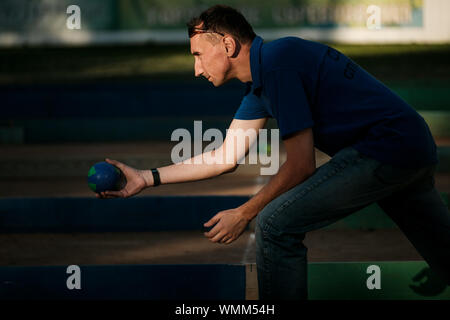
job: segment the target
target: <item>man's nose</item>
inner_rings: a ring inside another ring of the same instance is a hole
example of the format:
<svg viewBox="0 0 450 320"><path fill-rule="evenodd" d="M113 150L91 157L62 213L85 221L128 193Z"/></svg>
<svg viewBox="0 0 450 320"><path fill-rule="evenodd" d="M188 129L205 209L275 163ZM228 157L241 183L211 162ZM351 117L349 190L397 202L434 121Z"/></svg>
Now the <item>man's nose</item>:
<svg viewBox="0 0 450 320"><path fill-rule="evenodd" d="M196 77L200 77L203 73L204 72L199 61L197 61L199 60L195 61L194 72L195 70L195 75Z"/></svg>

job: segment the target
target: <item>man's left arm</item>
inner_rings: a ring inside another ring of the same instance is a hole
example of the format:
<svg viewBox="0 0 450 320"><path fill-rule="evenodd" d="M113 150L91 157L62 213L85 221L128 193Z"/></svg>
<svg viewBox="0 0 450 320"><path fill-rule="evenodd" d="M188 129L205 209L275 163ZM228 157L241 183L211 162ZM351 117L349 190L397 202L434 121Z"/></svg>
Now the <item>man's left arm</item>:
<svg viewBox="0 0 450 320"><path fill-rule="evenodd" d="M296 132L290 135L283 140L287 155L286 160L279 170L261 190L248 201L242 205L233 209L221 211L204 224L205 228L215 225L210 231L204 234L213 242L218 242L228 244L237 239L242 233L249 222L271 201L288 190L304 181L313 174L316 168L315 163L315 155L312 128L309 128Z"/></svg>

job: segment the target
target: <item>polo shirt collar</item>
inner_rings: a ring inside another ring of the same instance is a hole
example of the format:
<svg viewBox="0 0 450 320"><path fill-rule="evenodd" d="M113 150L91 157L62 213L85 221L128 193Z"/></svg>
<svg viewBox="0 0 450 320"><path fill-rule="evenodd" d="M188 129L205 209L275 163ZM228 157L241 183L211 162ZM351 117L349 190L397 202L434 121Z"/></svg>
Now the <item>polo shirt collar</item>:
<svg viewBox="0 0 450 320"><path fill-rule="evenodd" d="M254 90L261 87L261 82L262 84L261 77L261 48L263 43L263 39L261 37L257 36L253 39L253 41L250 50L250 63L252 79L252 84L253 90Z"/></svg>

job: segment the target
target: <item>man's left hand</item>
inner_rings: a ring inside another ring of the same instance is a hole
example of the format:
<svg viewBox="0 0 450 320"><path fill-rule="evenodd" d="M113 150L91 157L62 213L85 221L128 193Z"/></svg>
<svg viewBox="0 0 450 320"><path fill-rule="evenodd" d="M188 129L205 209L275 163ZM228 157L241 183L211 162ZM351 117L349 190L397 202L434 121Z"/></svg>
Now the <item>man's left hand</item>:
<svg viewBox="0 0 450 320"><path fill-rule="evenodd" d="M204 235L209 238L210 241L222 243L229 244L238 238L243 232L250 221L249 219L245 217L243 212L241 208L231 209L222 211L218 213L207 222L203 225L206 227L210 227L215 225L209 232L205 232Z"/></svg>

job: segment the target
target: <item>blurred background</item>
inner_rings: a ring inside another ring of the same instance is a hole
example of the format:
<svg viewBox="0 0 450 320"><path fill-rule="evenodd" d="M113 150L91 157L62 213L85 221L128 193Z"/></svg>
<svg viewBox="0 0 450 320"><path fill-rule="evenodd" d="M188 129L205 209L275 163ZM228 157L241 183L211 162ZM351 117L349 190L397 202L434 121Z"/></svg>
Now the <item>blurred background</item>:
<svg viewBox="0 0 450 320"><path fill-rule="evenodd" d="M0 196L89 194L84 179L91 164L108 156L141 168L170 164L171 134L175 128L186 128L193 131L193 120L203 120L203 131L210 127L219 128L224 132L240 102L244 89L241 83L233 82L217 89L205 81L195 79L185 24L189 19L215 3L211 1L105 0L34 0L9 0L0 2L0 93L1 97L0 140L1 153L0 164ZM338 1L319 0L271 1L222 1L241 10L259 34L267 41L284 36L292 35L329 44L346 54L387 85L419 111L429 124L438 143L443 146L448 145L450 96L450 20L445 16L450 10L450 2L443 0L342 0ZM239 170L252 176L259 170L248 166ZM175 192L175 188L163 186L158 192ZM247 179L241 182L247 185L246 193L254 193ZM251 184L263 182L264 177L253 179ZM233 193L228 184L221 192ZM185 191L196 192L190 184ZM195 189L202 188L202 183L195 183ZM56 186L56 180L65 187Z"/></svg>
<svg viewBox="0 0 450 320"><path fill-rule="evenodd" d="M194 77L193 63L185 24L189 19L217 2L202 0L1 0L0 9L0 199L79 197L95 198L87 184L87 173L91 165L108 157L141 169L146 169L171 164L170 151L177 142L171 141L171 133L178 128L185 128L193 132L193 120L203 120L203 130L216 127L224 132L239 104L245 89L243 84L234 81L216 89L208 82ZM447 202L450 189L450 58L450 1L444 0L244 0L225 1L221 4L233 5L246 16L258 34L268 41L285 36L295 36L328 44L346 54L414 107L427 120L439 149L440 162L435 183ZM381 234L357 238L359 231L332 234L318 233L309 240L313 260L346 259L421 260L416 252L397 229L378 220ZM252 196L268 181L268 176L259 176L259 165L242 165L235 173L210 180L148 189L138 196L153 195L181 195ZM52 258L41 260L40 252L51 252L54 238L44 238L43 247L37 248L35 239L1 235L4 244L2 265L67 263L60 258L70 245L58 247ZM161 246L159 260L148 251L139 252L127 260L116 259L112 263L170 261ZM129 235L114 242L114 252L125 252L135 245ZM247 243L249 236L236 245L240 251L237 256L253 257ZM85 246L101 246L115 235L90 239ZM17 256L18 248L35 248L35 255ZM316 149L317 166L325 163L330 158ZM85 253L95 264L93 250ZM389 242L386 246L376 247L384 240ZM362 248L355 248L354 236ZM374 230L371 220L365 227ZM193 257L192 249L182 249ZM202 248L196 256L205 256ZM277 127L272 120L267 127Z"/></svg>
<svg viewBox="0 0 450 320"><path fill-rule="evenodd" d="M203 131L210 127L218 128L225 132L243 94L243 85L236 81L219 88L194 77L193 66L185 24L189 19L215 3L211 1L105 0L6 0L0 2L0 83L1 107L0 130L0 196L90 195L84 179L91 164L110 156L142 169L170 164L171 134L176 127L193 130L193 120L203 120ZM271 1L222 1L241 10L266 42L279 37L291 35L326 43L345 53L415 107L428 122L439 145L443 147L449 144L450 72L450 20L446 16L450 8L450 2L443 0L338 0L286 0L275 3ZM213 192L253 194L266 177L256 177L259 168L247 165L237 171L245 177L238 186L232 186L237 177L220 177ZM163 186L155 192L209 192L202 182L175 187ZM438 178L443 191L448 191L450 178ZM318 162L323 163L327 157L318 153ZM449 167L445 158L440 169ZM444 148L439 148L443 158L447 154Z"/></svg>

